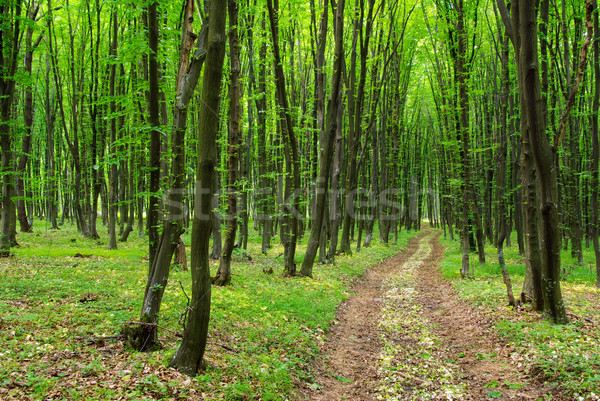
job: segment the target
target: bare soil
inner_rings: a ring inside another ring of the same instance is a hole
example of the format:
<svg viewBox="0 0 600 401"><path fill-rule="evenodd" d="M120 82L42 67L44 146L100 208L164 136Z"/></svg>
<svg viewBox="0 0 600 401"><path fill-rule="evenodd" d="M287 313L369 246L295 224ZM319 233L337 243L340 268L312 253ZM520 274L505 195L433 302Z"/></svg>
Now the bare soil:
<svg viewBox="0 0 600 401"><path fill-rule="evenodd" d="M510 357L513 349L499 338L492 328L492 322L459 299L451 283L442 278L439 266L444 250L438 239L440 234L427 229L421 234L411 239L403 252L373 267L353 287L353 295L340 306L335 324L331 328L322 350L323 357L314 363L312 369L315 383L302 385L298 390L298 399L330 401L337 400L375 400L381 395L380 360L382 342L379 324L381 315L383 291L382 286L388 279L399 272L406 261L418 251L421 241L430 241L431 251L417 268L415 300L422 310L421 315L425 323L441 343L441 355L435 356L444 360L456 360L458 379L464 386L466 394L462 399L473 400L491 399L490 394L499 399L530 400L543 399L550 391L534 381ZM411 386L417 387L424 381L400 370L397 374L407 380L406 392L397 399L421 399L411 394ZM415 345L399 337L393 344L398 347L410 347ZM520 384L520 388L510 388L510 384ZM553 394L553 400L561 399L560 395ZM490 387L490 383L498 383L497 387Z"/></svg>

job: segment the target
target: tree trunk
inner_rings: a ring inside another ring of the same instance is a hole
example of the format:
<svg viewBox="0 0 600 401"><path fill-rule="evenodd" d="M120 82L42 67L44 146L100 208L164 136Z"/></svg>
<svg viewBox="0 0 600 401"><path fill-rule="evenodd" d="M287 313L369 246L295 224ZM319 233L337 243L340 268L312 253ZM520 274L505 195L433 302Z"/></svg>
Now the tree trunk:
<svg viewBox="0 0 600 401"><path fill-rule="evenodd" d="M502 44L502 55L500 107L500 132L498 138L498 147L496 153L496 182L497 226L496 230L498 238L496 243L497 248L498 260L500 265L503 278L507 291L507 296L509 305L516 306L516 302L513 293L511 280L506 267L503 248L505 239L507 235L507 222L508 218L507 213L506 178L506 169L508 148L507 121L507 116L509 89L509 79L508 60L509 54L508 39L505 35L499 34Z"/></svg>
<svg viewBox="0 0 600 401"><path fill-rule="evenodd" d="M207 340L211 297L211 282L209 266L209 244L211 225L211 191L216 160L216 138L219 122L214 113L219 109L222 75L225 50L225 32L227 3L219 1L211 1L210 5L206 63L203 81L202 96L198 135L198 148L197 181L192 232L191 254L192 298L182 343L170 362L170 366L190 376L195 376L201 366Z"/></svg>
<svg viewBox="0 0 600 401"><path fill-rule="evenodd" d="M230 28L229 36L230 58L230 99L228 141L228 175L227 196L228 200L227 223L224 246L221 255L219 268L213 280L213 284L220 286L227 286L231 280L231 259L235 241L237 226L237 205L238 187L237 183L240 157L240 152L241 133L240 124L242 117L240 77L241 73L240 52L240 44L238 32L238 5L236 0L229 0L228 5L229 24Z"/></svg>
<svg viewBox="0 0 600 401"><path fill-rule="evenodd" d="M594 92L591 129L592 139L592 170L591 189L591 206L592 220L591 224L592 234L592 239L595 257L596 273L596 286L600 289L600 244L598 239L599 231L599 206L598 202L599 180L599 167L600 153L598 112L600 108L600 28L598 12L594 13ZM595 1L594 7L597 8L597 2Z"/></svg>
<svg viewBox="0 0 600 401"><path fill-rule="evenodd" d="M337 131L337 120L338 112L342 102L343 47L343 20L345 0L338 0L335 17L335 54L330 95L328 100L325 130L320 136L319 176L317 183L317 190L314 213L307 249L300 273L300 275L311 277L315 257L323 230L325 211L327 207L327 197L329 178L332 163L334 142ZM322 69L324 66L324 54L327 28L328 8L327 0L324 6L319 45L319 58L318 64ZM320 81L322 87L318 89L320 96L324 96L324 76Z"/></svg>
<svg viewBox="0 0 600 401"><path fill-rule="evenodd" d="M259 51L260 66L258 80L258 89L260 96L256 99L257 117L257 133L258 169L260 186L259 190L256 194L257 200L258 215L262 225L262 235L261 250L263 254L267 254L267 250L271 247L271 238L273 230L272 209L273 202L272 198L273 194L273 180L269 176L269 162L266 147L267 142L266 115L267 111L266 84L266 70L265 61L267 57L267 41L263 37ZM262 18L261 28L261 32L265 32L265 18Z"/></svg>
<svg viewBox="0 0 600 401"><path fill-rule="evenodd" d="M459 0L457 12L458 20L457 19L458 52L455 59L455 79L458 85L458 90L457 131L461 146L462 178L462 261L461 273L464 278L470 275L470 270L469 253L472 245L470 235L470 209L474 209L475 205L470 203L471 197L471 174L470 170L471 164L469 130L469 104L468 91L467 50L467 34L464 21L464 4L463 0Z"/></svg>
<svg viewBox="0 0 600 401"><path fill-rule="evenodd" d="M349 161L345 189L345 209L343 216L342 238L340 244L341 251L347 254L351 254L350 235L354 226L356 189L358 180L358 173L357 156L361 141L364 97L367 69L367 61L370 39L372 34L373 20L374 0L368 0L369 6L365 26L364 19L363 1L360 3L361 9L356 11L358 15L354 22L353 45L350 72L350 83L348 95L349 124L348 145ZM357 92L354 94L356 75L356 48L359 36L360 64L361 69ZM363 24L365 30L363 36Z"/></svg>
<svg viewBox="0 0 600 401"><path fill-rule="evenodd" d="M117 19L118 15L116 9L112 14L111 20L112 24L112 28L111 32L112 38L109 55L112 60L110 67L110 73L109 94L111 98L110 107L111 118L110 123L110 137L109 150L112 161L110 164L109 177L109 193L108 197L109 205L109 223L108 227L109 235L109 240L108 249L113 250L117 249L117 235L116 231L117 209L117 193L118 189L116 156L117 158L117 148L116 144L117 138L117 123L116 110L115 89L117 69L116 62L118 42L118 23Z"/></svg>
<svg viewBox="0 0 600 401"><path fill-rule="evenodd" d="M46 199L46 207L47 219L50 223L51 229L55 230L59 229L57 220L58 210L58 198L56 186L55 169L56 169L55 152L55 143L54 139L55 135L56 105L55 98L51 96L50 63L49 57L47 55L46 60L45 89L45 116L47 143L46 146L46 166L47 176Z"/></svg>
<svg viewBox="0 0 600 401"><path fill-rule="evenodd" d="M220 259L222 251L222 239L221 222L220 199L220 186L219 173L213 175L213 179L211 197L211 226L213 247L210 258L216 260Z"/></svg>
<svg viewBox="0 0 600 401"><path fill-rule="evenodd" d="M182 237L180 235L178 243L175 249L174 259L173 263L178 266L184 271L188 271L187 261L186 246L184 242Z"/></svg>
<svg viewBox="0 0 600 401"><path fill-rule="evenodd" d="M12 7L5 2L0 6L0 125L1 170L2 174L2 205L0 233L0 256L9 256L11 245L11 219L13 206L13 185L12 178L13 162L11 134L11 128L12 106L15 95L15 81L14 77L16 70L19 51L21 6L21 1L17 1Z"/></svg>
<svg viewBox="0 0 600 401"><path fill-rule="evenodd" d="M337 128L335 142L334 158L331 170L331 190L329 212L331 227L331 237L329 249L327 253L327 258L330 263L335 263L335 258L339 235L339 228L342 210L340 206L341 202L340 186L341 162L342 145L343 107L339 107L336 119L336 124Z"/></svg>
<svg viewBox="0 0 600 401"><path fill-rule="evenodd" d="M149 91L147 92L148 114L148 122L151 128L150 135L149 162L149 194L147 217L147 226L149 245L149 273L151 271L158 248L159 235L160 173L160 159L161 137L160 126L159 95L160 89L159 85L158 56L159 26L157 12L157 1L153 1L148 5L147 14L147 20L148 42L149 47L148 56L148 79Z"/></svg>
<svg viewBox="0 0 600 401"><path fill-rule="evenodd" d="M546 133L546 118L541 97L541 87L539 71L537 11L534 5L525 0L520 0L512 5L512 22L503 0L497 0L508 33L512 40L517 58L519 85L524 123L524 141L530 142L531 155L537 172L536 188L539 195L539 216L541 220L541 233L538 245L542 255L542 293L544 305L544 314L547 319L555 323L563 324L568 322L560 286L560 236L558 208L557 174L555 166L555 153ZM513 32L512 27L519 30Z"/></svg>
<svg viewBox="0 0 600 401"><path fill-rule="evenodd" d="M285 229L289 231L284 240L284 276L296 276L295 256L298 237L298 221L300 210L300 163L298 151L298 144L294 132L286 88L285 77L283 70L279 47L279 28L278 24L279 14L279 7L278 0L267 0L271 30L271 37L273 46L275 79L277 99L280 109L280 119L283 136L285 143L286 169L288 173L286 184L284 208L284 219L287 225Z"/></svg>
<svg viewBox="0 0 600 401"><path fill-rule="evenodd" d="M25 134L22 141L21 154L17 168L17 182L16 189L18 200L17 202L18 216L21 232L31 232L32 228L27 215L24 177L31 150L33 121L33 92L31 86L27 86L25 90L24 120ZM39 10L39 4L33 3L28 14L29 25L26 34L25 43L26 49L24 59L24 66L26 74L31 77L32 71L33 52L39 44L39 40L33 43L33 24Z"/></svg>
<svg viewBox="0 0 600 401"><path fill-rule="evenodd" d="M176 97L175 101L172 138L172 162L170 176L170 185L167 202L168 214L164 216L162 231L159 241L157 251L149 273L140 317L141 325L127 328L124 331L128 347L143 351L157 349L160 345L157 334L157 326L162 298L168 281L170 263L173 258L173 254L183 231L183 194L185 187L186 168L185 161L185 134L187 127L187 118L188 106L198 81L206 53L204 48L206 28L204 24L199 36L191 30L194 13L193 0L188 0L186 4L178 71L176 83ZM190 52L197 37L197 48L194 55L190 62ZM207 193L210 197L210 185ZM210 230L206 231L210 237ZM192 270L194 267L192 259Z"/></svg>

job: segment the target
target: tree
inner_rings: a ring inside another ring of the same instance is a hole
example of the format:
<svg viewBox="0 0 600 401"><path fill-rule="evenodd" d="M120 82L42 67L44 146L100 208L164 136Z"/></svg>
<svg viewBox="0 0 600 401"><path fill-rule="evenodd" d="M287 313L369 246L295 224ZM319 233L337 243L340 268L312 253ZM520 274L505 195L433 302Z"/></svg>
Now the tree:
<svg viewBox="0 0 600 401"><path fill-rule="evenodd" d="M13 158L11 133L12 115L12 106L15 96L15 75L19 54L21 35L21 17L22 5L20 0L7 4L3 2L0 6L0 139L2 183L2 208L0 234L0 256L9 256L11 245L11 217L14 209L13 200Z"/></svg>
<svg viewBox="0 0 600 401"><path fill-rule="evenodd" d="M110 138L109 145L112 157L116 157L117 127L116 105L115 94L116 96L115 88L117 77L117 67L118 31L118 11L115 9L112 14L111 34L112 38L110 48L109 56L113 59L110 66L110 84L109 94L111 98L110 107L111 118L110 123ZM117 209L117 164L114 159L110 164L109 177L109 194L108 198L109 204L109 242L108 249L117 249L117 235L116 231Z"/></svg>
<svg viewBox="0 0 600 401"><path fill-rule="evenodd" d="M284 247L284 275L295 276L296 272L295 255L298 238L298 224L300 209L300 201L299 194L301 186L300 179L300 163L298 151L298 144L294 131L287 92L279 45L279 5L278 0L267 0L274 57L274 63L275 81L278 105L280 109L279 116L283 138L286 145L285 150L286 170L287 174L285 186L284 222L282 227L284 235L282 239Z"/></svg>
<svg viewBox="0 0 600 401"><path fill-rule="evenodd" d="M592 145L592 166L591 197L592 223L591 221L593 249L595 254L596 274L596 286L600 288L600 244L598 239L599 231L599 212L598 208L599 174L600 154L598 118L598 113L600 106L600 25L597 11L594 15L594 61L593 61L595 81L594 82L594 94L592 110L592 121L591 125ZM597 2L594 2L594 8L597 8Z"/></svg>
<svg viewBox="0 0 600 401"><path fill-rule="evenodd" d="M537 171L536 180L536 188L539 195L538 209L541 220L541 234L539 244L542 256L541 279L544 315L553 322L563 324L568 322L560 286L560 241L557 180L556 163L556 147L551 144L546 132L546 120L542 98L538 53L538 34L537 11L533 4L520 0L511 5L511 15L503 0L497 1L507 34L511 40L516 54L522 117L522 135L531 145L529 149ZM592 3L588 0L586 5L588 25L591 20ZM570 98L561 121L561 127L564 126L569 110ZM560 140L563 128L559 128L556 140ZM577 86L571 92L572 97L577 91ZM586 47L585 43L582 49L582 60L584 57L583 51ZM588 34L588 46L592 35Z"/></svg>
<svg viewBox="0 0 600 401"><path fill-rule="evenodd" d="M502 53L500 106L500 126L498 136L498 147L496 151L496 164L497 212L496 228L497 234L497 239L496 243L498 259L505 284L507 288L508 303L512 306L516 306L516 302L513 294L511 280L507 270L504 255L504 243L507 236L507 218L506 171L508 147L507 122L509 87L509 72L508 67L509 57L508 38L500 33L499 38L502 44Z"/></svg>
<svg viewBox="0 0 600 401"><path fill-rule="evenodd" d="M355 2L355 14L353 22L353 32L351 61L349 74L348 95L349 131L348 136L348 169L345 188L345 213L343 213L343 225L340 246L341 251L347 254L351 254L350 239L350 233L354 224L355 206L355 201L358 177L358 157L363 130L362 125L366 78L367 74L367 61L370 41L373 29L375 0L369 0L366 21L364 14L364 2ZM357 46L359 47L360 57L360 74L357 88L356 84L356 68Z"/></svg>
<svg viewBox="0 0 600 401"><path fill-rule="evenodd" d="M16 190L16 194L18 198L17 205L18 215L20 226L22 232L31 232L32 226L27 215L24 176L32 146L32 134L34 115L33 97L34 95L32 85L28 83L25 90L25 106L23 111L24 125L26 131L22 141L21 153L17 167ZM40 6L38 2L32 2L27 13L28 23L27 30L25 36L25 44L26 48L24 58L24 71L30 78L32 75L33 53L40 43L43 37L41 34L33 43L34 25Z"/></svg>
<svg viewBox="0 0 600 401"><path fill-rule="evenodd" d="M142 307L139 326L125 330L126 341L130 347L143 351L152 350L160 346L157 335L157 325L161 303L168 280L170 263L183 231L183 196L186 167L185 160L185 135L187 127L188 106L197 84L206 56L205 43L206 25L204 25L199 35L194 34L192 27L194 12L194 0L186 0L181 42L178 73L176 83L176 94L172 137L172 163L170 173L170 180L167 204L168 212L163 219L162 231L148 277ZM194 55L189 57L195 41L196 49ZM192 257L192 271L194 267L194 261Z"/></svg>
<svg viewBox="0 0 600 401"><path fill-rule="evenodd" d="M324 218L327 206L327 196L330 173L333 160L334 143L337 132L337 119L342 98L343 50L343 27L345 0L338 0L337 4L333 5L335 20L334 26L335 32L335 45L334 62L330 93L327 104L327 113L325 129L320 135L319 173L317 181L317 190L315 206L315 214L312 221L312 225L305 256L299 275L312 277L312 268L323 230ZM324 5L319 45L319 57L324 58L325 34L327 27L328 1ZM324 69L324 59L317 64ZM319 88L319 92L324 91L324 88Z"/></svg>
<svg viewBox="0 0 600 401"><path fill-rule="evenodd" d="M150 135L149 160L149 167L150 173L148 189L150 193L148 205L147 228L149 240L149 275L150 275L158 247L159 235L159 201L160 179L160 157L161 141L159 103L159 94L158 49L159 31L157 11L157 0L149 3L147 12L148 48L149 46L148 61L148 80L149 90L147 94L148 112L148 119L151 129Z"/></svg>
<svg viewBox="0 0 600 401"><path fill-rule="evenodd" d="M228 135L228 180L227 193L228 207L227 212L228 216L225 234L225 241L221 255L219 268L216 275L213 279L213 283L220 286L228 285L231 280L231 260L235 241L237 226L237 194L238 187L237 183L239 167L240 139L241 139L240 124L242 117L240 76L241 72L240 55L240 43L238 31L238 4L236 0L228 0L228 7L229 23L230 29L229 36L230 60L231 66L229 95L230 99L229 112Z"/></svg>
<svg viewBox="0 0 600 401"><path fill-rule="evenodd" d="M227 4L221 1L211 1L209 6L206 48L206 66L203 79L202 99L198 124L198 152L196 192L194 200L194 215L192 231L191 254L192 295L182 342L169 365L190 376L195 376L201 366L206 346L210 313L211 281L209 266L209 243L211 228L211 191L216 163L216 137L219 125L218 114L225 49L225 32Z"/></svg>

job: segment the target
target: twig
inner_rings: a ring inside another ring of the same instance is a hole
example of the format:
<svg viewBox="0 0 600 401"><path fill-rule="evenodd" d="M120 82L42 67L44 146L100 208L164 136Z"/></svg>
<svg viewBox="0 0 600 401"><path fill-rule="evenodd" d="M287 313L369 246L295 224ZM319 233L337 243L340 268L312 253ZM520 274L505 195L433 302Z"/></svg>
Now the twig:
<svg viewBox="0 0 600 401"><path fill-rule="evenodd" d="M232 352L239 353L239 351L231 347L218 343L210 342L206 342L209 344L219 346L227 350Z"/></svg>
<svg viewBox="0 0 600 401"><path fill-rule="evenodd" d="M180 279L179 282L180 286L182 290L182 291L186 297L187 299L187 306L189 307L190 302L190 298L189 297L185 291L184 287Z"/></svg>
<svg viewBox="0 0 600 401"><path fill-rule="evenodd" d="M185 331L187 318L190 308L190 299L185 290L181 281L179 279L179 283L182 290L187 299L187 305L183 312L180 314L178 322L183 328L184 332Z"/></svg>

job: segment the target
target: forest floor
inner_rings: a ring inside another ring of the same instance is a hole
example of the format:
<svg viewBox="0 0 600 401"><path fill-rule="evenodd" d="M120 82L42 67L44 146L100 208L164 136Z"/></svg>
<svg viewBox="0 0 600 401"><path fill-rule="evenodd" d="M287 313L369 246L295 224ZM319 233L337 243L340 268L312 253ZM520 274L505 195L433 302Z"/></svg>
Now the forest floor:
<svg viewBox="0 0 600 401"><path fill-rule="evenodd" d="M405 251L375 266L354 284L353 295L344 302L322 348L323 355L313 366L316 384L300 390L299 398L317 400L443 399L480 400L497 398L526 400L551 399L567 399L528 375L513 346L498 336L489 317L482 316L474 307L460 299L450 281L443 279L439 264L443 257L444 249L438 240L441 233L428 230L410 240Z"/></svg>
<svg viewBox="0 0 600 401"><path fill-rule="evenodd" d="M464 280L460 275L461 251L456 240L440 238L440 230L400 231L392 244L376 241L351 255L338 254L334 264L316 264L313 278L282 278L282 246L275 240L267 255L261 254L261 237L252 229L247 251L236 251L232 286L212 288L212 307L205 369L192 379L166 366L180 342L181 314L187 307L191 273L174 265L162 301L159 336L164 348L148 354L125 349L120 334L122 326L138 319L147 273L147 238L132 237L117 250L107 250L104 241L80 237L75 226L65 225L59 230L45 230L40 222L34 233L21 233L12 257L0 259L0 400L205 400L209 401L238 400L478 400L499 399L600 401L598 394L600 379L600 290L594 286L596 276L592 249L584 250L585 265L577 265L566 250L560 257L564 270L561 284L571 324L553 326L525 306L515 309L508 307L494 247L486 246L487 264L473 266L474 278ZM522 285L526 265L516 246L507 246L504 253L516 293ZM297 260L302 260L307 238L303 236ZM272 268L275 274L264 274L265 268ZM213 274L219 261L211 261Z"/></svg>

